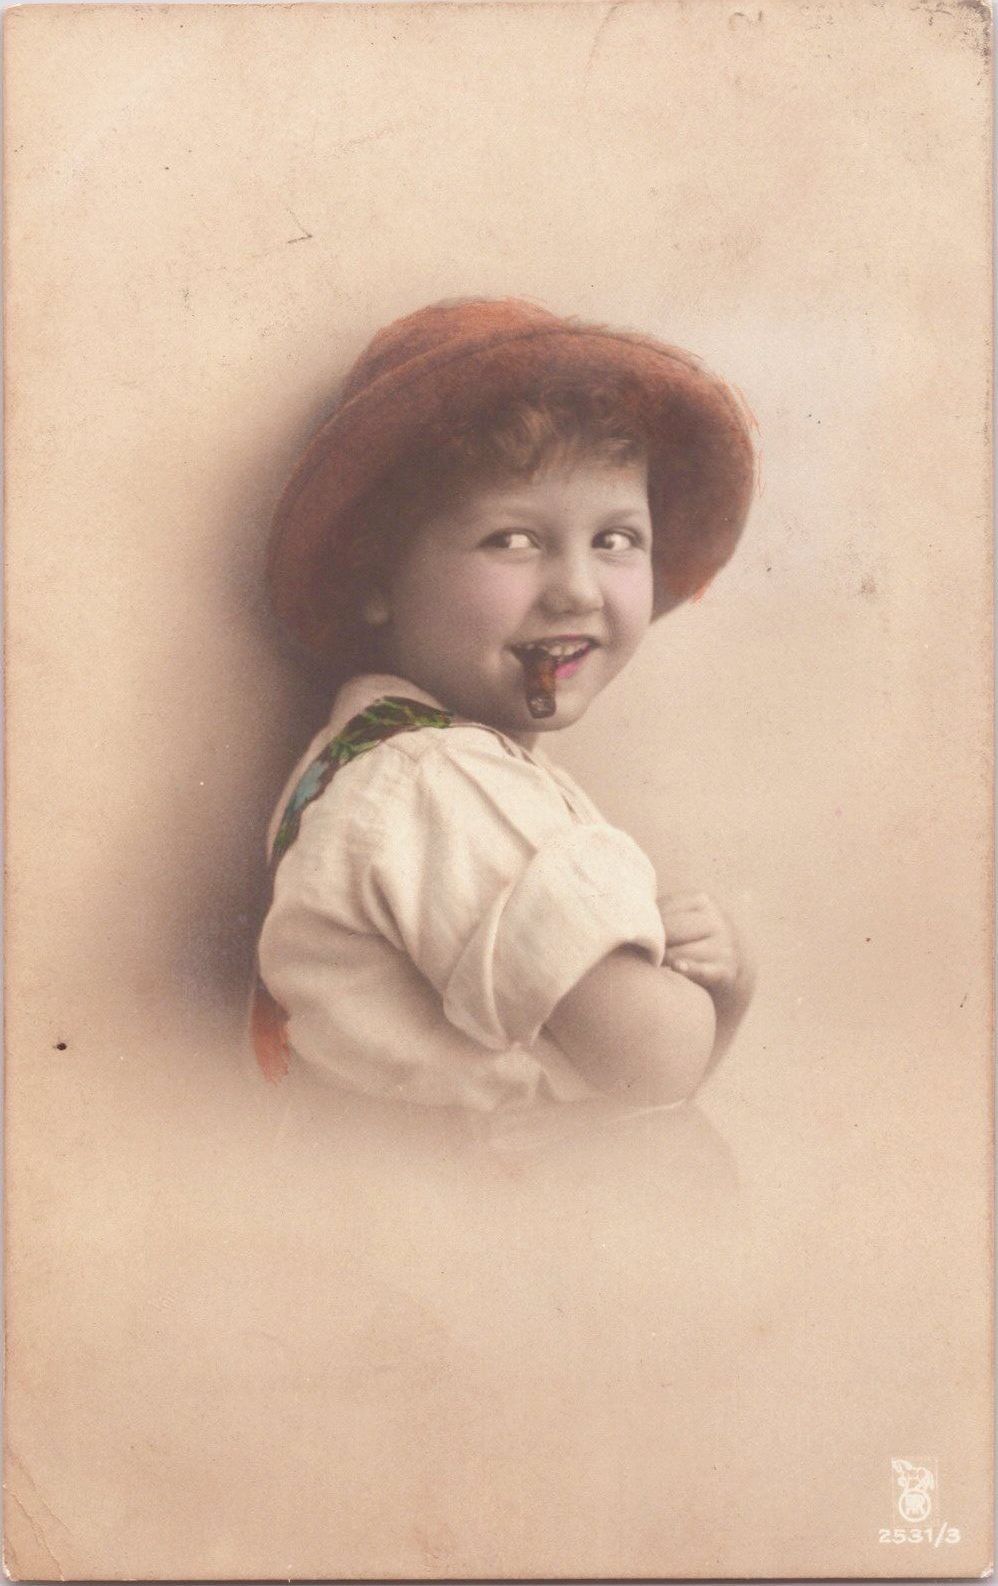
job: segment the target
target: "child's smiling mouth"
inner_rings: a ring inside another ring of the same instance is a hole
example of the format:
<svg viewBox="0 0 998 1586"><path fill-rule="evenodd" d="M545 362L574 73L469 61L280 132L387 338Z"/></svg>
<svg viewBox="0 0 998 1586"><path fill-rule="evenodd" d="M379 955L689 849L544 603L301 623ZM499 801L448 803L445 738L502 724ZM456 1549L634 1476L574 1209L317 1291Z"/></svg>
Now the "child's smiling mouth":
<svg viewBox="0 0 998 1586"><path fill-rule="evenodd" d="M510 646L512 653L525 664L547 658L553 663L555 673L558 678L572 676L587 654L598 646L599 641L584 635L562 635L543 638Z"/></svg>
<svg viewBox="0 0 998 1586"><path fill-rule="evenodd" d="M598 641L586 635L557 635L510 646L511 651L523 667L523 679L525 698L530 713L535 719L553 716L557 708L556 683L569 678L576 672L590 652L597 647Z"/></svg>

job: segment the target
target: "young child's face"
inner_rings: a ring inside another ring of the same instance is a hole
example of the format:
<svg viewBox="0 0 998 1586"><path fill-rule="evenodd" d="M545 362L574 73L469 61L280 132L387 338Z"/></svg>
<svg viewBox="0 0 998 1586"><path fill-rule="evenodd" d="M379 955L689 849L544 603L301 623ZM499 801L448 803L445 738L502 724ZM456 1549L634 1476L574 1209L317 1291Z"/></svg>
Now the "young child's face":
<svg viewBox="0 0 998 1586"><path fill-rule="evenodd" d="M537 731L559 729L576 721L634 653L651 620L653 593L651 554L652 530L645 463L610 465L584 460L547 468L535 476L472 487L423 524L406 546L377 616L387 621L386 638L391 668L429 692L458 714L488 723L529 743ZM527 707L525 665L516 652L539 643L554 661L554 713L538 721Z"/></svg>

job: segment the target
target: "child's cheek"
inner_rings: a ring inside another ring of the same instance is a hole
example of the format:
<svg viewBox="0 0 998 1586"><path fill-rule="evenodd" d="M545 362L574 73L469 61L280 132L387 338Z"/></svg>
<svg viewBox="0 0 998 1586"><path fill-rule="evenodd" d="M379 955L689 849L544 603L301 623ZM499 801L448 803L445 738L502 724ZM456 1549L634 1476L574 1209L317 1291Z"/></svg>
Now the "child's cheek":
<svg viewBox="0 0 998 1586"><path fill-rule="evenodd" d="M630 629L643 632L651 622L654 604L654 593L653 578L650 563L643 561L629 568L621 568L614 585L616 607L625 625Z"/></svg>
<svg viewBox="0 0 998 1586"><path fill-rule="evenodd" d="M519 635L525 612L529 610L531 599L528 583L521 568L494 564L477 568L473 576L461 578L453 592L459 597L461 609L476 631L505 640Z"/></svg>

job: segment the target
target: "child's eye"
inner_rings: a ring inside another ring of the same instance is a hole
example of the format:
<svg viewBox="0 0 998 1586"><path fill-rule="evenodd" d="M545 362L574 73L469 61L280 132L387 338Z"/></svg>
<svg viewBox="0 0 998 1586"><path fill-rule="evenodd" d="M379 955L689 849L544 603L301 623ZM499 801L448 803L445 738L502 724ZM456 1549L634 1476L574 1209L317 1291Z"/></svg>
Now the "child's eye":
<svg viewBox="0 0 998 1586"><path fill-rule="evenodd" d="M615 551L625 550L641 545L641 537L636 531L619 528L603 531L597 538L597 543L603 548Z"/></svg>
<svg viewBox="0 0 998 1586"><path fill-rule="evenodd" d="M498 531L488 536L482 543L484 547L506 550L522 551L531 549L534 545L533 539L526 531Z"/></svg>

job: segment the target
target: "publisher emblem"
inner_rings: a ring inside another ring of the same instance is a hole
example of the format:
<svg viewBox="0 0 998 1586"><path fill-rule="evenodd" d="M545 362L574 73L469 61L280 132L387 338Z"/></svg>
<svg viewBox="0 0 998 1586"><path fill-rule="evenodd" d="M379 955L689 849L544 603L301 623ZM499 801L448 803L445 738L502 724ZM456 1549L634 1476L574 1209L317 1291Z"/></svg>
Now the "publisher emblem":
<svg viewBox="0 0 998 1586"><path fill-rule="evenodd" d="M932 1501L931 1494L935 1487L935 1479L931 1469L910 1460L894 1457L891 1462L898 1489L897 1506L900 1515L907 1523L922 1524L928 1519L932 1511Z"/></svg>

